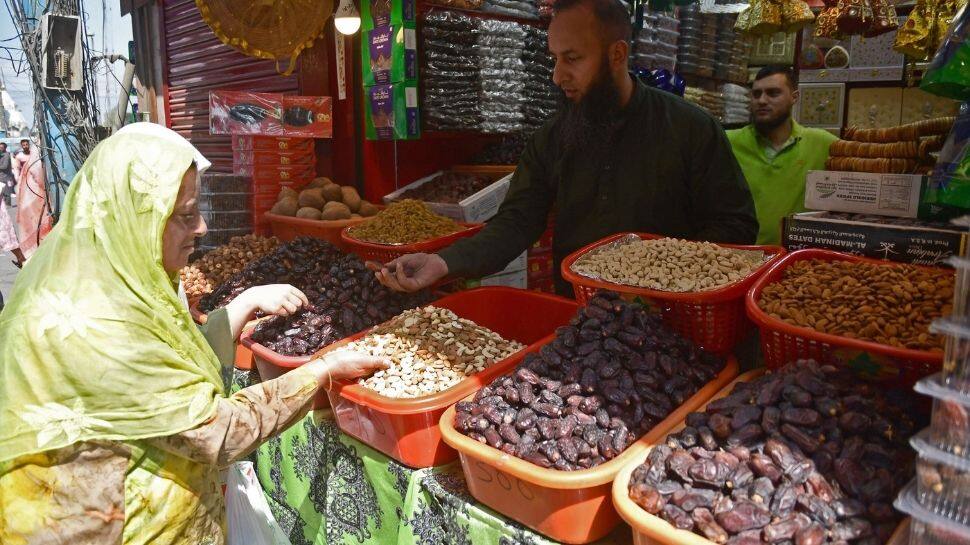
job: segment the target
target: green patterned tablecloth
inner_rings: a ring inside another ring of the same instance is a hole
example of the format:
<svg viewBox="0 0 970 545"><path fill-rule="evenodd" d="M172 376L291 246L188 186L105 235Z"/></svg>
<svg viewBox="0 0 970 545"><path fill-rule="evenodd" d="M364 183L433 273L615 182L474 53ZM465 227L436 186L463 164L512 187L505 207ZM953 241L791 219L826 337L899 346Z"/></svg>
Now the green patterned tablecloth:
<svg viewBox="0 0 970 545"><path fill-rule="evenodd" d="M476 502L469 494L459 462L429 469L413 470L341 432L337 427L329 410L313 412L279 436L262 445L255 455L258 477L274 515L293 545L547 545L556 543ZM630 530L623 525L597 544L618 545L631 543ZM244 386L249 377L237 372L236 387Z"/></svg>

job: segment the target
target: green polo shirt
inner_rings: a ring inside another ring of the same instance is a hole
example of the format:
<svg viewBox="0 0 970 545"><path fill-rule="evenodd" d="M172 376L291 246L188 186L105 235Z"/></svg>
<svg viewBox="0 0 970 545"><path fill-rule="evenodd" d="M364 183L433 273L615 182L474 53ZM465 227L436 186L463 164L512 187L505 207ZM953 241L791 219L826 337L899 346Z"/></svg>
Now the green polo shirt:
<svg viewBox="0 0 970 545"><path fill-rule="evenodd" d="M781 237L781 223L783 218L791 214L804 211L806 173L810 170L820 170L825 168L829 145L838 138L825 130L803 127L793 121L791 138L777 151L758 134L753 125L727 132L734 154L750 187L759 223L758 244L779 244Z"/></svg>

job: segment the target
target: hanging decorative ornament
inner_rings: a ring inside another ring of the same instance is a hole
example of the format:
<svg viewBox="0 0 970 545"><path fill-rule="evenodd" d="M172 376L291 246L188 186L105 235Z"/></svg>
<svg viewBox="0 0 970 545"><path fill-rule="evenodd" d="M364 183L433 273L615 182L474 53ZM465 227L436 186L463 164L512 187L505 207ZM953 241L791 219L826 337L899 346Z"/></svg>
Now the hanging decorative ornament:
<svg viewBox="0 0 970 545"><path fill-rule="evenodd" d="M814 22L815 18L809 5L803 0L750 0L750 5L739 14L734 27L736 31L746 34L756 36L772 35L778 32L794 33Z"/></svg>
<svg viewBox="0 0 970 545"><path fill-rule="evenodd" d="M314 41L322 34L334 10L333 0L251 0L244 2L236 0L196 0L196 5L205 21L221 42L250 56L277 61L277 70L281 61L288 61L286 68L280 72L284 75L291 75L296 65L296 59L303 50L312 46Z"/></svg>
<svg viewBox="0 0 970 545"><path fill-rule="evenodd" d="M875 37L895 30L899 27L897 14L894 6L890 2L892 0L870 0L873 13L874 19L870 27L863 35L866 37Z"/></svg>

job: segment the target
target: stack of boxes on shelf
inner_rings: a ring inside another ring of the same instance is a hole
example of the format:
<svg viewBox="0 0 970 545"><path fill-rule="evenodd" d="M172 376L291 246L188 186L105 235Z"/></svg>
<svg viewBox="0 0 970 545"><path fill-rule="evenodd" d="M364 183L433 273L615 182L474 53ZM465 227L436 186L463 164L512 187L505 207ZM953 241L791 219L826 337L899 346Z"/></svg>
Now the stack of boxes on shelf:
<svg viewBox="0 0 970 545"><path fill-rule="evenodd" d="M650 13L646 5L643 5L643 25L637 36L634 51L634 64L638 67L646 69L666 69L672 72L674 71L678 53L679 19L660 13Z"/></svg>
<svg viewBox="0 0 970 545"><path fill-rule="evenodd" d="M229 242L232 237L253 233L253 218L252 214L253 190L250 177L229 173L217 173L207 172L202 175L198 200L200 211L208 227L207 234L197 242L197 252L202 253Z"/></svg>
<svg viewBox="0 0 970 545"><path fill-rule="evenodd" d="M364 88L365 134L369 140L401 140L416 139L420 137L417 84L418 80L417 37L415 27L415 0L362 0L361 5L363 30L361 47L362 77Z"/></svg>
<svg viewBox="0 0 970 545"><path fill-rule="evenodd" d="M258 234L268 234L269 226L263 215L270 210L275 203L277 195L282 187L301 187L316 177L316 158L313 138L296 138L234 135L232 140L233 150L233 175L250 179L249 190L252 195L252 203L248 213L248 227Z"/></svg>
<svg viewBox="0 0 970 545"><path fill-rule="evenodd" d="M970 260L965 257L954 257L949 261L956 269L957 278L952 317L938 320L933 327L933 332L947 336L943 371L922 380L916 386L915 391L933 397L933 409L930 427L915 435L910 442L918 453L916 480L900 493L895 506L912 517L910 543L923 545L970 544L970 323L967 318L970 314Z"/></svg>
<svg viewBox="0 0 970 545"><path fill-rule="evenodd" d="M554 214L549 214L547 229L536 243L528 250L527 267L527 287L531 290L549 293L555 293L554 272L554 264L552 252L552 245L554 222Z"/></svg>

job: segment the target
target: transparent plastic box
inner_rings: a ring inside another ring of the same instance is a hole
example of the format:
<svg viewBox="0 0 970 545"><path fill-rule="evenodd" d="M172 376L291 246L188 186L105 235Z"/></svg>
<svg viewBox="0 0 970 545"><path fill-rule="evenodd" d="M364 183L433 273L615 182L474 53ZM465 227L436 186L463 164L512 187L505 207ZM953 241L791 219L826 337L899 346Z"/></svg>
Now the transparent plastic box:
<svg viewBox="0 0 970 545"><path fill-rule="evenodd" d="M947 261L956 271L956 279L954 289L954 298L952 316L959 317L966 317L970 316L970 259L961 257L952 257Z"/></svg>
<svg viewBox="0 0 970 545"><path fill-rule="evenodd" d="M930 426L924 439L931 445L942 451L970 460L970 397L966 394L947 387L942 381L942 374L936 374L916 382L915 390L919 393L929 396L933 398L933 409Z"/></svg>
<svg viewBox="0 0 970 545"><path fill-rule="evenodd" d="M927 439L930 430L925 430L912 438L910 442L919 455L917 462L917 498L921 505L938 515L949 518L963 524L970 524L970 460L944 452L932 446Z"/></svg>
<svg viewBox="0 0 970 545"><path fill-rule="evenodd" d="M201 212L216 212L247 211L251 208L252 194L247 192L241 193L200 193L198 198L199 208Z"/></svg>
<svg viewBox="0 0 970 545"><path fill-rule="evenodd" d="M951 519L936 514L921 505L917 498L916 483L910 483L899 496L894 504L898 510L912 517L910 539L910 545L970 545L970 528Z"/></svg>
<svg viewBox="0 0 970 545"><path fill-rule="evenodd" d="M252 228L224 229L214 229L210 227L206 235L197 241L197 247L215 247L227 244L233 237L240 236L244 236L252 233Z"/></svg>
<svg viewBox="0 0 970 545"><path fill-rule="evenodd" d="M247 210L241 211L231 211L227 212L217 211L202 212L202 215L206 222L209 229L219 230L226 229L235 229L252 228L253 216L251 212Z"/></svg>
<svg viewBox="0 0 970 545"><path fill-rule="evenodd" d="M930 332L946 336L941 383L948 387L970 395L970 318L942 318L933 322L930 327Z"/></svg>

